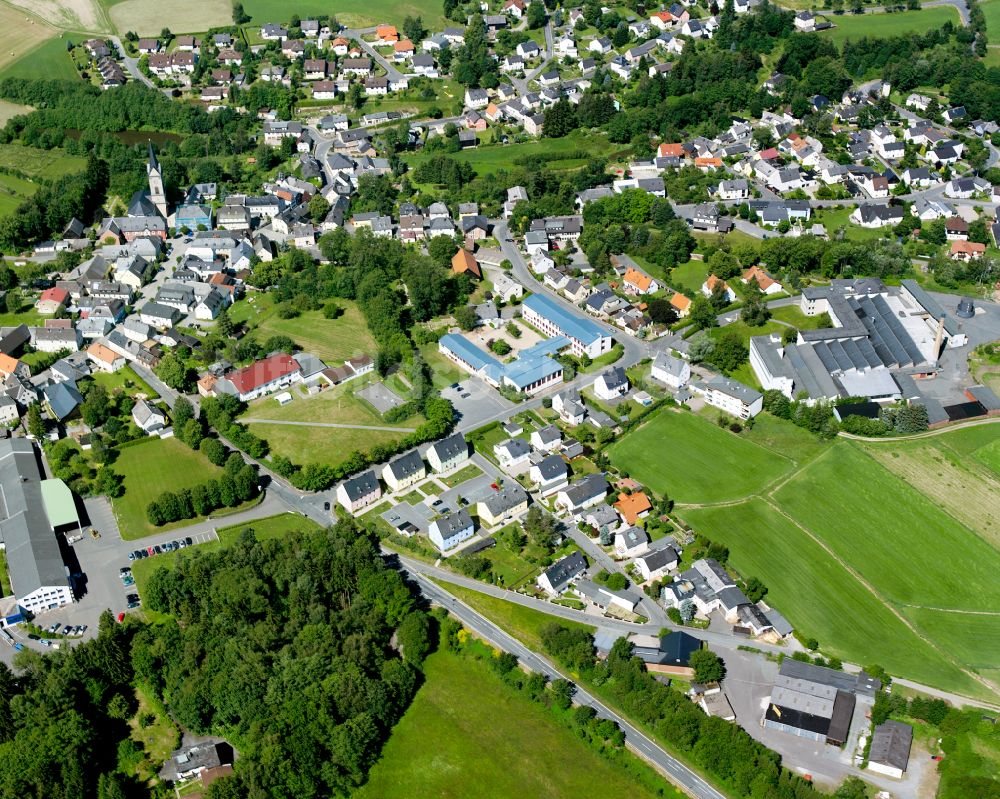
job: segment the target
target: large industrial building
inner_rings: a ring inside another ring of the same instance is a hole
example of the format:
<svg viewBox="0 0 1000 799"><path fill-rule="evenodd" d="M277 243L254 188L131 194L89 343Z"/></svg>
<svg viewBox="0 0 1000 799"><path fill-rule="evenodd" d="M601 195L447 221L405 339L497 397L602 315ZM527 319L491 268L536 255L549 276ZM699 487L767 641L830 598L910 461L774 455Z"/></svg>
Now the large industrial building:
<svg viewBox="0 0 1000 799"><path fill-rule="evenodd" d="M881 686L880 681L863 673L851 674L787 658L782 663L764 717L765 727L836 746L842 746L848 739L858 694L873 698Z"/></svg>
<svg viewBox="0 0 1000 799"><path fill-rule="evenodd" d="M750 341L750 362L763 389L777 389L790 398L805 392L811 400L834 400L840 397L864 397L874 401L896 401L904 395L896 377L904 375L906 380L936 374L939 356L945 347L959 347L968 343L958 315L950 315L913 280L903 280L901 287L887 287L880 279L866 278L855 280L834 280L828 287L808 287L803 290L800 307L806 316L829 314L832 326L814 330L800 330L795 343L785 344L779 335L755 336Z"/></svg>
<svg viewBox="0 0 1000 799"><path fill-rule="evenodd" d="M22 609L36 613L66 605L73 601L73 591L60 549L57 532L70 527L80 528L72 495L60 480L43 480L33 443L23 438L0 440L0 533L5 551L14 596Z"/></svg>

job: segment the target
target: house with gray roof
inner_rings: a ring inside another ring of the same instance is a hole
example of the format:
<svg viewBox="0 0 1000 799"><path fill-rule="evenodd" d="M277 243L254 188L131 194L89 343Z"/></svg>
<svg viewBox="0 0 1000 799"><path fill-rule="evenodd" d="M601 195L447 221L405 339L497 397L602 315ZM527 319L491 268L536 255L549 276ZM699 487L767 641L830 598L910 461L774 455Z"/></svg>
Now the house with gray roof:
<svg viewBox="0 0 1000 799"><path fill-rule="evenodd" d="M474 535L474 524L470 514L463 508L442 518L432 521L428 529L428 537L442 553L454 548Z"/></svg>
<svg viewBox="0 0 1000 799"><path fill-rule="evenodd" d="M576 551L556 562L536 578L536 584L550 596L559 595L569 586L570 582L587 569L587 561L581 552Z"/></svg>
<svg viewBox="0 0 1000 799"><path fill-rule="evenodd" d="M505 524L522 515L527 511L529 500L529 495L518 483L512 480L506 480L499 488L486 496L477 503L477 512L483 526L494 527Z"/></svg>
<svg viewBox="0 0 1000 799"><path fill-rule="evenodd" d="M450 436L435 442L430 446L427 452L427 459L433 470L439 473L451 471L467 461L469 457L469 445L462 433L456 433Z"/></svg>
<svg viewBox="0 0 1000 799"><path fill-rule="evenodd" d="M381 485L378 478L372 469L342 481L338 486L336 491L337 501L349 512L353 514L377 501L382 495Z"/></svg>
<svg viewBox="0 0 1000 799"><path fill-rule="evenodd" d="M422 458L417 450L412 450L390 461L383 469L382 478L393 492L407 488L425 478L427 474L426 467Z"/></svg>
<svg viewBox="0 0 1000 799"><path fill-rule="evenodd" d="M868 769L900 780L907 769L914 731L910 725L894 720L887 720L875 728L872 740L868 761Z"/></svg>
<svg viewBox="0 0 1000 799"><path fill-rule="evenodd" d="M536 484L542 497L547 497L556 493L568 485L568 466L560 455L551 454L547 456L537 463L532 465L529 470L530 480Z"/></svg>
<svg viewBox="0 0 1000 799"><path fill-rule="evenodd" d="M588 474L560 491L556 494L555 507L565 513L574 515L603 501L607 494L609 486L603 474Z"/></svg>

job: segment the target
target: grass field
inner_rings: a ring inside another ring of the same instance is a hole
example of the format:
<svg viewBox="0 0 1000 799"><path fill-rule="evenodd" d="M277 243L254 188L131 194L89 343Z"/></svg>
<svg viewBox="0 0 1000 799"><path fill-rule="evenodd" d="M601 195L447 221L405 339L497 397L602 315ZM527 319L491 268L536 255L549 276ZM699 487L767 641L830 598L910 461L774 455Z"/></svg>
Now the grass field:
<svg viewBox="0 0 1000 799"><path fill-rule="evenodd" d="M174 438L163 439L151 438L143 443L123 449L114 464L114 470L124 476L125 495L112 501L123 540L130 540L192 523L192 519L156 528L146 518L146 506L161 493L190 487L220 474L222 470L209 462L206 457Z"/></svg>
<svg viewBox="0 0 1000 799"><path fill-rule="evenodd" d="M343 24L349 27L365 27L385 22L401 26L406 16L421 16L424 26L437 31L446 24L442 14L442 4L433 0L369 0L363 4L350 0L297 0L293 5L281 0L245 0L244 7L247 13L251 15L254 25L269 22L287 21L294 12L304 19L309 15L324 14L334 16Z"/></svg>
<svg viewBox="0 0 1000 799"><path fill-rule="evenodd" d="M330 423L401 427L415 427L421 420L417 417L393 424L386 423L380 414L366 401L355 396L355 392L370 383L362 377L305 399L296 397L292 402L282 406L272 398L256 401L250 405L244 419L269 419L286 421L306 421L316 423Z"/></svg>
<svg viewBox="0 0 1000 799"><path fill-rule="evenodd" d="M1000 554L930 500L887 471L857 447L842 441L815 460L774 494L782 508L821 539L839 557L875 585L887 599L896 603L970 610L996 610L1000 605Z"/></svg>
<svg viewBox="0 0 1000 799"><path fill-rule="evenodd" d="M408 710L393 730L380 759L369 774L368 782L352 795L358 799L394 799L398 797L432 797L448 799L537 796L549 799L576 799L581 796L599 799L627 796L637 799L650 799L655 795L636 781L626 771L597 753L537 704L512 692L485 664L443 650L430 655L425 664L425 680Z"/></svg>
<svg viewBox="0 0 1000 799"><path fill-rule="evenodd" d="M44 179L54 179L83 171L86 166L86 158L71 155L60 149L46 150L14 144L1 144L0 149L0 169L16 169L32 177Z"/></svg>
<svg viewBox="0 0 1000 799"><path fill-rule="evenodd" d="M169 21L173 33L193 33L206 31L210 28L233 24L232 4L225 0L156 0L126 0L112 4L109 13L112 23L119 32L133 31L141 35L157 35L163 27L165 21ZM286 10L285 15L269 21L286 21L291 13Z"/></svg>
<svg viewBox="0 0 1000 799"><path fill-rule="evenodd" d="M250 423L249 427L252 432L268 441L272 452L286 456L297 464L317 463L335 465L344 460L355 450L365 451L378 444L385 444L396 441L407 434L402 431L398 433L365 429L344 429L308 427L259 423Z"/></svg>
<svg viewBox="0 0 1000 799"><path fill-rule="evenodd" d="M58 33L39 25L37 21L31 30L47 31L46 36L33 40L30 47L4 39L10 33L0 34L0 46L5 57L0 57L0 80L11 77L26 78L36 78L41 74L50 79L79 80L78 75L67 49L67 40L71 38L76 42L87 38L85 34ZM6 15L12 11L6 5L0 5L0 30L11 31L9 25L13 25L15 30L22 32L25 24L23 14L13 21ZM12 51L16 54L13 58L9 55Z"/></svg>
<svg viewBox="0 0 1000 799"><path fill-rule="evenodd" d="M795 461L800 464L819 454L829 444L800 427L790 422L768 414L760 414L755 419L754 428L744 431L743 437Z"/></svg>
<svg viewBox="0 0 1000 799"><path fill-rule="evenodd" d="M702 261L692 260L674 268L669 277L669 284L677 290L688 289L697 293L708 276L709 271L707 265Z"/></svg>
<svg viewBox="0 0 1000 799"><path fill-rule="evenodd" d="M4 3L0 5L0 70L20 60L44 42L57 35L55 30L36 17Z"/></svg>
<svg viewBox="0 0 1000 799"><path fill-rule="evenodd" d="M737 505L682 511L682 517L698 531L726 545L730 551L730 562L746 577L757 576L770 588L766 600L783 612L802 635L816 637L825 652L856 662L878 662L892 672L937 685L947 685L959 690L975 690L976 685L953 664L921 639L818 544L773 506L760 498Z"/></svg>
<svg viewBox="0 0 1000 799"><path fill-rule="evenodd" d="M942 611L923 608L905 608L904 613L923 633L952 653L965 665L975 670L1000 668L1000 612L996 611L989 615L979 615Z"/></svg>
<svg viewBox="0 0 1000 799"><path fill-rule="evenodd" d="M984 15L986 23L988 40L991 43L1000 43L1000 0L989 0L978 4Z"/></svg>
<svg viewBox="0 0 1000 799"><path fill-rule="evenodd" d="M517 159L540 155L566 154L567 158L548 161L545 166L550 169L569 169L583 167L589 159L576 157L578 151L585 151L589 156L609 158L622 151L622 147L609 141L604 133L588 131L576 131L562 138L542 139L512 145L484 145L477 148L449 154L449 158L470 163L478 174L492 174L499 170L513 168ZM404 160L413 168L432 157L433 152L411 154L404 154Z"/></svg>
<svg viewBox="0 0 1000 799"><path fill-rule="evenodd" d="M664 494L679 503L710 503L740 499L756 493L792 469L794 463L778 454L719 427L704 419L689 413L668 410L657 414L654 418L611 446L608 452L613 464L623 470L658 494Z"/></svg>
<svg viewBox="0 0 1000 799"><path fill-rule="evenodd" d="M133 396L140 394L144 395L147 399L159 397L157 392L138 376L129 365L114 373L94 372L93 377L94 381L102 386L110 393L123 390Z"/></svg>
<svg viewBox="0 0 1000 799"><path fill-rule="evenodd" d="M805 315L797 305L790 306L784 306L772 309L771 313L774 320L785 322L793 326L798 329L817 329L820 325L821 315L809 316Z"/></svg>
<svg viewBox="0 0 1000 799"><path fill-rule="evenodd" d="M28 180L12 175L0 174L0 217L13 213L22 202L33 195L38 189L38 185Z"/></svg>
<svg viewBox="0 0 1000 799"><path fill-rule="evenodd" d="M374 355L376 346L362 315L355 304L342 300L336 301L345 311L338 319L325 319L320 311L309 311L291 319L281 319L273 309L273 298L269 295L255 295L250 300L236 304L231 317L235 322L245 321L250 327L256 327L262 340L271 335L285 335L290 337L305 351L314 354L329 365L338 365L350 357L362 354Z"/></svg>
<svg viewBox="0 0 1000 799"><path fill-rule="evenodd" d="M938 28L949 21L957 25L960 21L956 10L949 6L945 6L888 14L866 14L860 15L846 14L838 16L830 15L829 20L834 23L835 28L819 33L840 45L848 39L856 41L864 37L875 38L885 38L912 32L923 33L931 29Z"/></svg>

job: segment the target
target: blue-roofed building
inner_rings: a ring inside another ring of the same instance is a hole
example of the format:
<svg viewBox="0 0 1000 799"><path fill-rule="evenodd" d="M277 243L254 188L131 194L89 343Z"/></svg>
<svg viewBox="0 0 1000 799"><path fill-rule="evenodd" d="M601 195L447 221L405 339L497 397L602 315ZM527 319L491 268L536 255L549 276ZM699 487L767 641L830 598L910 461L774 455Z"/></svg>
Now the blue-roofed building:
<svg viewBox="0 0 1000 799"><path fill-rule="evenodd" d="M554 300L542 294L532 294L522 302L522 314L524 319L546 335L556 337L565 337L569 339L572 353L577 356L587 354L590 358L595 358L611 350L613 342L612 336L604 330L602 326L583 316L573 313Z"/></svg>
<svg viewBox="0 0 1000 799"><path fill-rule="evenodd" d="M468 371L478 375L495 388L507 385L528 394L536 393L562 381L563 366L551 356L572 345L567 337L557 337L543 341L520 352L515 360L509 363L503 363L484 351L460 334L448 333L439 340L439 351L451 360Z"/></svg>
<svg viewBox="0 0 1000 799"><path fill-rule="evenodd" d="M175 214L175 228L187 228L193 231L198 230L200 224L206 230L212 230L212 210L210 206L198 204L184 204L177 207Z"/></svg>

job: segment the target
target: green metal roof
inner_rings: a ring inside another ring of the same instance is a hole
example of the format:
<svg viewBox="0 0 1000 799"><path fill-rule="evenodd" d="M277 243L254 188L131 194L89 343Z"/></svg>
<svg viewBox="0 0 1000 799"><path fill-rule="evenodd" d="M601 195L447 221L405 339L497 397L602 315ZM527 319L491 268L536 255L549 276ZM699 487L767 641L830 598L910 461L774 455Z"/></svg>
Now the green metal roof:
<svg viewBox="0 0 1000 799"><path fill-rule="evenodd" d="M66 525L72 524L79 525L79 520L72 492L61 479L46 479L41 481L41 495L46 514L53 530Z"/></svg>

